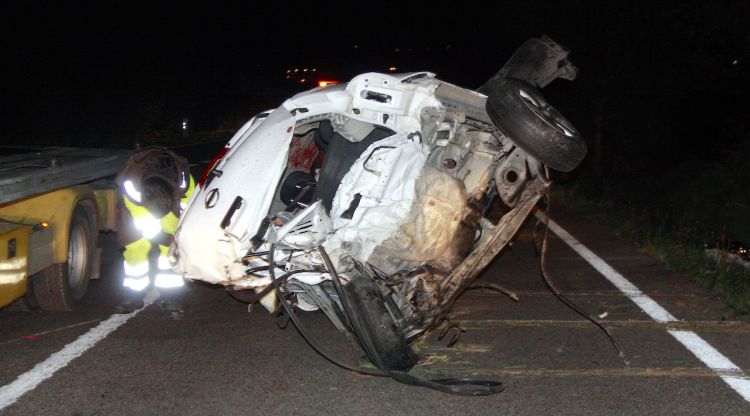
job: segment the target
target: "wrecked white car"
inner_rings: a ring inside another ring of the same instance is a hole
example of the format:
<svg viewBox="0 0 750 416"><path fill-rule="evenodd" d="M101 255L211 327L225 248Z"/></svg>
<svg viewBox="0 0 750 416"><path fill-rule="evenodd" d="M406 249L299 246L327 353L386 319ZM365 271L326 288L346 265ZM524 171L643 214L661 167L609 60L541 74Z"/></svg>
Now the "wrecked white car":
<svg viewBox="0 0 750 416"><path fill-rule="evenodd" d="M572 171L584 157L587 149L577 130L545 100L538 90L556 78L574 79L575 71L565 49L547 37L528 40L496 75L476 92L441 81L429 72L390 75L367 72L345 84L317 88L294 96L274 110L255 116L233 136L193 195L179 225L173 249L178 268L188 278L226 286L234 296L247 302L259 301L272 313L283 307L295 322L294 308L309 311L321 309L338 329L352 333L378 369L399 380L461 394L485 394L501 390L498 383L451 380L430 381L412 377L406 372L419 360L408 342L442 322L457 297L511 239L549 185L545 169ZM496 197L508 207L508 212L494 225L485 215Z"/></svg>

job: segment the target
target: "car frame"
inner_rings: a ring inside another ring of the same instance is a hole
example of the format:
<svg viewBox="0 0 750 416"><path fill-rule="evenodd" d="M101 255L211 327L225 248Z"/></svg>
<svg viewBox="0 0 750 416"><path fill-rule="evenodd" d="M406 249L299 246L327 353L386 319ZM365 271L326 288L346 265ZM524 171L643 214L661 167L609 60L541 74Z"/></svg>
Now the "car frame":
<svg viewBox="0 0 750 416"><path fill-rule="evenodd" d="M512 239L549 186L548 169L571 171L586 155L586 145L577 130L545 100L538 90L556 78L574 79L576 68L567 60L568 50L545 36L525 42L500 71L475 92L437 79L431 71L402 74L365 73L344 84L325 86L295 95L276 109L256 115L239 130L208 169L180 221L172 250L176 265L186 278L225 286L234 297L245 302L260 302L272 313L283 309L299 325L293 310L322 310L338 329L353 334L378 369L400 381L460 394L486 394L500 389L480 383L433 383L407 375L419 358L408 343L443 322L455 301L472 281ZM508 211L494 224L485 215L495 198L500 200Z"/></svg>

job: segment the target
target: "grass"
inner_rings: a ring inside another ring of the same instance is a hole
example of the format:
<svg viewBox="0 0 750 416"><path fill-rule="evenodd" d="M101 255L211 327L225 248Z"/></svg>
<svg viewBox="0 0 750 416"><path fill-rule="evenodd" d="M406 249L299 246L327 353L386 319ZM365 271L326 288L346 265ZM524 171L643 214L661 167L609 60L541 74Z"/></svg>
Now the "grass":
<svg viewBox="0 0 750 416"><path fill-rule="evenodd" d="M619 203L607 199L591 197L581 190L572 186L553 186L552 205L557 201L577 211L593 221L613 229L615 233L631 241L643 251L657 258L673 270L678 276L700 284L722 299L738 315L750 315L750 271L728 262L719 263L706 256L703 244L709 232L710 221L702 222L699 214L683 215L682 211L676 212L663 205L655 204L650 206L646 205ZM711 210L703 214L710 216Z"/></svg>

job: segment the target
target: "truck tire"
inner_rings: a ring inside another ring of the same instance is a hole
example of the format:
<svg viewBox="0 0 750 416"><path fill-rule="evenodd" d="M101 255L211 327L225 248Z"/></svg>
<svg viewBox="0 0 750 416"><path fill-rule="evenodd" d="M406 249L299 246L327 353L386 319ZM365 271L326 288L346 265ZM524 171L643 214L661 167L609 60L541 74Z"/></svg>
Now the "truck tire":
<svg viewBox="0 0 750 416"><path fill-rule="evenodd" d="M53 264L40 272L32 278L32 287L35 299L40 309L48 311L69 311L74 309L85 297L95 261L96 245L96 236L95 219L80 202L74 209L68 234L69 243L68 248L68 262Z"/></svg>
<svg viewBox="0 0 750 416"><path fill-rule="evenodd" d="M569 121L545 100L540 91L531 84L517 79L507 78L495 84L489 91L486 107L487 112L494 124L507 134L514 143L527 153L551 168L563 172L569 172L576 168L586 155L587 151L586 145L581 135Z"/></svg>

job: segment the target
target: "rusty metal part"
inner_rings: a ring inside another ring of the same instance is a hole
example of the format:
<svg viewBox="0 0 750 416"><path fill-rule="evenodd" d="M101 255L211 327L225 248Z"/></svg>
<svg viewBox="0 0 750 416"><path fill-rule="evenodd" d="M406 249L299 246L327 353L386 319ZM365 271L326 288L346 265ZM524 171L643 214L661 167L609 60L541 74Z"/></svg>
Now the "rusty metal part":
<svg viewBox="0 0 750 416"><path fill-rule="evenodd" d="M504 215L488 237L480 243L464 261L445 279L441 283L442 294L441 317L445 316L452 307L456 300L471 282L495 257L512 239L523 224L537 203L542 197L547 187L542 181L537 179L527 184L513 209Z"/></svg>
<svg viewBox="0 0 750 416"><path fill-rule="evenodd" d="M451 330L456 329L446 345L446 347L453 347L457 343L460 338L461 334L466 332L466 330L458 324L453 322L449 322L445 327L436 340L440 341L445 338L445 337Z"/></svg>
<svg viewBox="0 0 750 416"><path fill-rule="evenodd" d="M408 273L409 278L400 287L399 292L404 298L409 300L408 306L409 310L407 324L409 328L426 328L432 323L438 321L441 313L440 306L442 302L442 295L439 283L446 276L434 269L426 267L420 268L418 273Z"/></svg>
<svg viewBox="0 0 750 416"><path fill-rule="evenodd" d="M527 166L527 160L528 156L524 151L519 148L515 148L511 154L498 166L494 173L496 186L500 197L504 203L510 207L514 206L517 198L520 194L523 185L531 175Z"/></svg>

